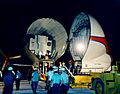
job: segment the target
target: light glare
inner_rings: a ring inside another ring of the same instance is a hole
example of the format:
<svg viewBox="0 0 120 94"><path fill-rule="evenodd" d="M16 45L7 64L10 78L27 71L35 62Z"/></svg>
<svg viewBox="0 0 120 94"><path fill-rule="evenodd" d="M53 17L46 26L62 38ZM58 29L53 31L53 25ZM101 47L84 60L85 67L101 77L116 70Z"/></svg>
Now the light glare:
<svg viewBox="0 0 120 94"><path fill-rule="evenodd" d="M80 43L79 42L76 46L77 51L83 51L84 49L84 45Z"/></svg>

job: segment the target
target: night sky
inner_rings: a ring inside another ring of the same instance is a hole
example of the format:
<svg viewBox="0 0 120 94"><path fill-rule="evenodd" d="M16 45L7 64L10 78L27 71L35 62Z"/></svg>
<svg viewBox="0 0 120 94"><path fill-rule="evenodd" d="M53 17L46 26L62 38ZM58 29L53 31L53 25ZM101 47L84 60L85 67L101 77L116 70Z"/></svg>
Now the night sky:
<svg viewBox="0 0 120 94"><path fill-rule="evenodd" d="M5 53L5 54L9 56L14 55L21 53L23 45L23 40L29 26L32 22L40 18L52 18L60 22L65 28L69 35L69 32L73 21L76 16L81 12L89 13L91 15L99 22L103 29L107 40L110 52L110 54L113 58L115 60L120 60L120 14L120 1L118 0L54 0L56 1L48 0L23 0L2 0L4 1L0 1L0 49L2 49Z"/></svg>

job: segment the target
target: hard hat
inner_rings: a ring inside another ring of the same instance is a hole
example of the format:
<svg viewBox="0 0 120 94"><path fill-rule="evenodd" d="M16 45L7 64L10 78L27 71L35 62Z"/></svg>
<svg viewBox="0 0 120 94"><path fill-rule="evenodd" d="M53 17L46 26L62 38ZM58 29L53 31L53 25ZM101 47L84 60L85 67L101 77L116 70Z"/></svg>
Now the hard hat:
<svg viewBox="0 0 120 94"><path fill-rule="evenodd" d="M65 71L65 68L61 68L62 71Z"/></svg>
<svg viewBox="0 0 120 94"><path fill-rule="evenodd" d="M53 73L54 72L58 71L57 67L56 69L53 69Z"/></svg>
<svg viewBox="0 0 120 94"><path fill-rule="evenodd" d="M59 68L57 66L53 66L53 69Z"/></svg>
<svg viewBox="0 0 120 94"><path fill-rule="evenodd" d="M8 67L8 70L11 71L14 69L12 67Z"/></svg>

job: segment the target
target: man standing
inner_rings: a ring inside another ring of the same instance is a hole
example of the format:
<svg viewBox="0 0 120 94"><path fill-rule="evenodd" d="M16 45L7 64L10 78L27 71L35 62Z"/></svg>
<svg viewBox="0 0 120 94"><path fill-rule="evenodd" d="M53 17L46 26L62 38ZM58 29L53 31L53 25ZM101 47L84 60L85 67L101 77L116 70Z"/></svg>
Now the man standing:
<svg viewBox="0 0 120 94"><path fill-rule="evenodd" d="M34 70L32 74L32 82L31 86L33 91L33 94L38 94L36 92L39 80L39 76L38 69L36 68L34 68Z"/></svg>
<svg viewBox="0 0 120 94"><path fill-rule="evenodd" d="M61 87L61 94L67 94L67 92L69 89L69 79L68 74L66 74L65 68L61 68L62 74L61 72L61 76L63 80Z"/></svg>
<svg viewBox="0 0 120 94"><path fill-rule="evenodd" d="M4 78L4 85L3 94L12 94L13 90L14 76L13 71L12 73L13 69L12 67L8 67L8 69L6 73L5 71Z"/></svg>
<svg viewBox="0 0 120 94"><path fill-rule="evenodd" d="M58 67L57 69L52 70L54 71L54 73L51 79L51 84L52 90L52 94L60 94L60 87L62 83L62 78L58 71Z"/></svg>
<svg viewBox="0 0 120 94"><path fill-rule="evenodd" d="M53 68L51 66L46 74L46 78L47 78L46 80L46 84L47 94L52 94L52 88L50 87L51 81L51 79L54 73L53 72Z"/></svg>
<svg viewBox="0 0 120 94"><path fill-rule="evenodd" d="M16 75L16 90L19 90L20 84L21 74L19 70L17 70Z"/></svg>

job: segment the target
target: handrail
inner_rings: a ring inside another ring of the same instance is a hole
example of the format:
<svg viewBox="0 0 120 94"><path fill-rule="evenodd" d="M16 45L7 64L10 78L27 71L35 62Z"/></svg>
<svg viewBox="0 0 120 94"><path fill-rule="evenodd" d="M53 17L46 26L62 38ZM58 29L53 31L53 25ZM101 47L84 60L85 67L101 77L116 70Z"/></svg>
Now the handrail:
<svg viewBox="0 0 120 94"><path fill-rule="evenodd" d="M72 77L74 77L74 76L66 66L64 65L63 67L67 70Z"/></svg>

